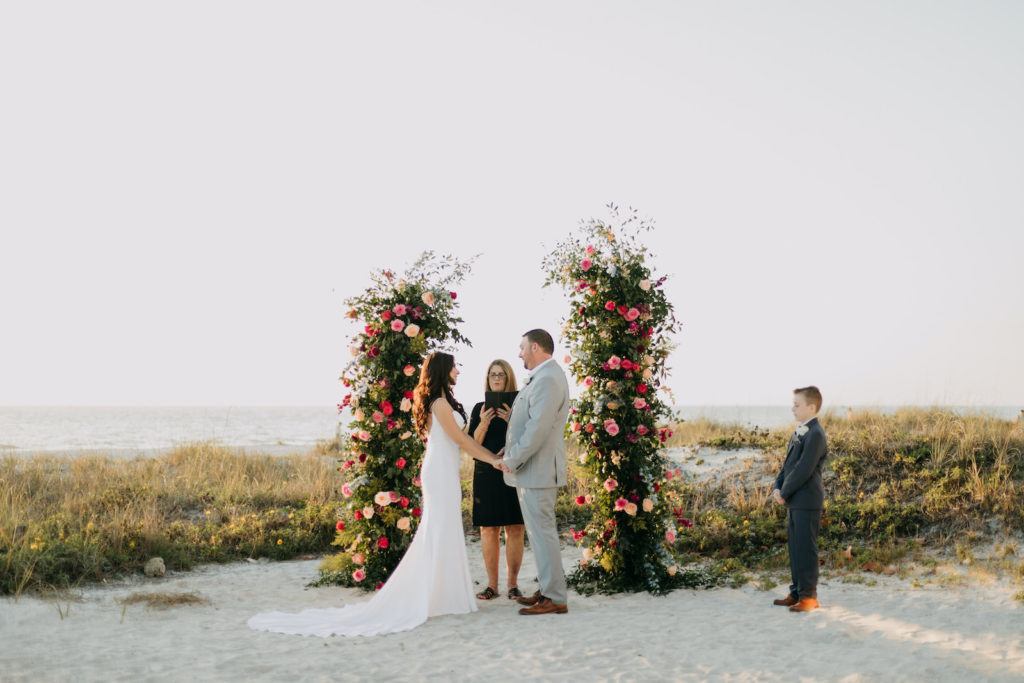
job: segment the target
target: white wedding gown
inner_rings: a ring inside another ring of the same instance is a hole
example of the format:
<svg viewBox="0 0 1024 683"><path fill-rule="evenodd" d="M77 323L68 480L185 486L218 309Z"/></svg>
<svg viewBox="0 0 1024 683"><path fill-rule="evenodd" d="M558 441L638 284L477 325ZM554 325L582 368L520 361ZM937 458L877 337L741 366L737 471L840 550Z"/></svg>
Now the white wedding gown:
<svg viewBox="0 0 1024 683"><path fill-rule="evenodd" d="M338 608L308 609L298 613L271 612L259 614L249 619L248 624L253 629L296 635L335 636L370 636L409 630L425 622L429 617L476 612L477 608L467 557L462 521L459 448L439 426L431 428L421 471L423 502L423 516L415 536L402 559L385 584L369 601ZM456 412L455 417L461 428L464 422Z"/></svg>

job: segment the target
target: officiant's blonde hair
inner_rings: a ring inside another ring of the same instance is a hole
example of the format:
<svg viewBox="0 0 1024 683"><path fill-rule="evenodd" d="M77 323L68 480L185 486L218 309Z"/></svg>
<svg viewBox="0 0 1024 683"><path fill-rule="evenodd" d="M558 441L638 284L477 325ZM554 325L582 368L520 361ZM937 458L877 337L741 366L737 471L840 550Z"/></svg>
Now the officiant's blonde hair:
<svg viewBox="0 0 1024 683"><path fill-rule="evenodd" d="M506 361L502 359L496 359L489 364L485 375L485 392L490 391L489 376L492 367L497 366L502 368L506 375L506 381L504 391L509 392L518 391L517 382L515 375L510 364Z"/></svg>

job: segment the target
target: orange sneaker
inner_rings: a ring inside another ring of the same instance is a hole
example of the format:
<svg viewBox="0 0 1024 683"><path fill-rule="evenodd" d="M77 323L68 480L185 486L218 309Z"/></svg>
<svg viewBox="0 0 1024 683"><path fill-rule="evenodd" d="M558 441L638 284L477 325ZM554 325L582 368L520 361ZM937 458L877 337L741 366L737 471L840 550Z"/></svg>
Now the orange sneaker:
<svg viewBox="0 0 1024 683"><path fill-rule="evenodd" d="M819 601L815 598L806 598L800 600L794 605L789 607L789 611L800 612L807 612L819 607Z"/></svg>

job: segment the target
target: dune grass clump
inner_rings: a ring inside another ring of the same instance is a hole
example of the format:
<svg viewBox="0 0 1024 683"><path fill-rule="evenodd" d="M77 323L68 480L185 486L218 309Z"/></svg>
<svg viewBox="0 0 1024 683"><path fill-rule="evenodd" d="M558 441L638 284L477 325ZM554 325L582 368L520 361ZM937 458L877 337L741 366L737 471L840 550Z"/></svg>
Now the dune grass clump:
<svg viewBox="0 0 1024 683"><path fill-rule="evenodd" d="M317 455L278 457L238 453L234 449L199 443L181 446L160 457L127 460L96 455L69 459L39 456L31 458L8 456L0 459L0 594L18 594L25 590L71 587L87 581L139 571L150 557L161 556L169 570L187 569L200 562L222 562L256 556L285 559L329 549L338 517L340 476L333 463Z"/></svg>

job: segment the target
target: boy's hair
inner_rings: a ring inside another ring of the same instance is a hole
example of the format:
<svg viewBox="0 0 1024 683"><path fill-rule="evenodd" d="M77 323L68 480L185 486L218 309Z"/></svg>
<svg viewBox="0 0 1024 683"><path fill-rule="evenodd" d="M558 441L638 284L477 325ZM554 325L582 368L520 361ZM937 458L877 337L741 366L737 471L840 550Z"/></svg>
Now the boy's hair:
<svg viewBox="0 0 1024 683"><path fill-rule="evenodd" d="M542 329L535 329L527 332L523 335L529 343L536 343L545 353L552 354L554 350L554 344L552 336L546 331Z"/></svg>
<svg viewBox="0 0 1024 683"><path fill-rule="evenodd" d="M815 405L818 412L820 412L822 405L822 395L819 389L815 386L811 385L806 387L798 388L793 391L794 395L802 395L806 403Z"/></svg>

